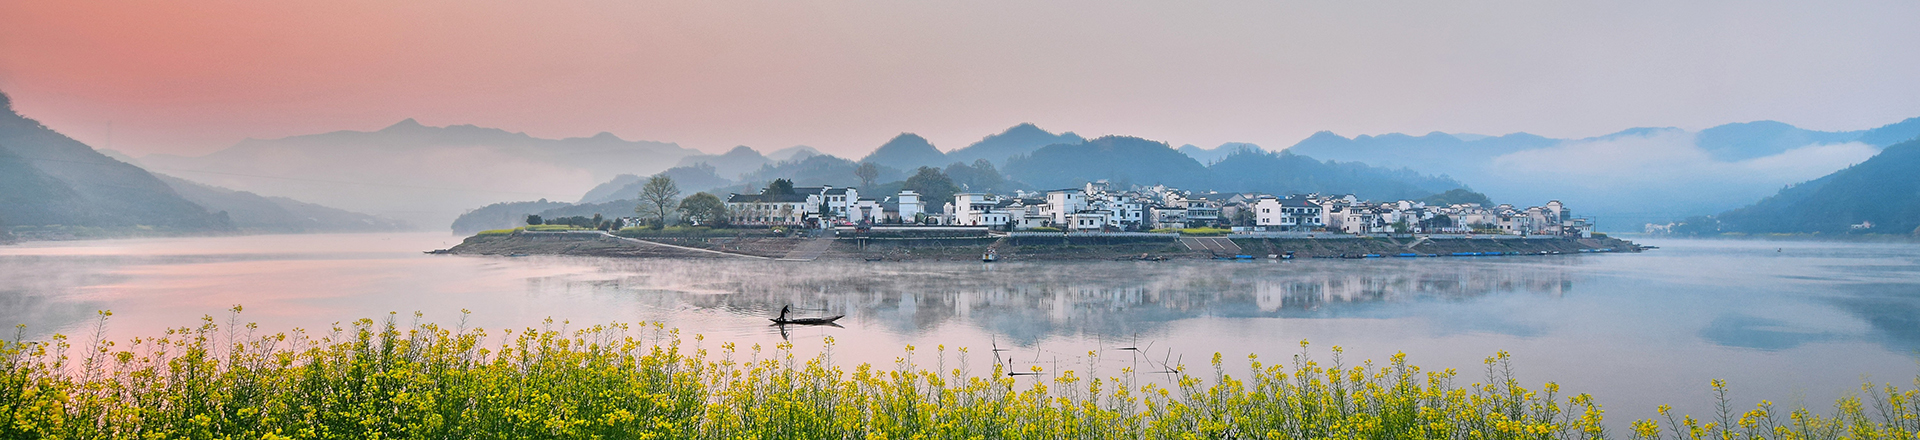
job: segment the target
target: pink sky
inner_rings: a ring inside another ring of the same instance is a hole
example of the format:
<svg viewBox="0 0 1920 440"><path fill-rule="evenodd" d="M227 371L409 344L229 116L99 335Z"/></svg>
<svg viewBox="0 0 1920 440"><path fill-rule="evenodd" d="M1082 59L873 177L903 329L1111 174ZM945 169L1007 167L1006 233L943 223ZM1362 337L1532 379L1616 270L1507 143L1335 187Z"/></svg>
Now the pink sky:
<svg viewBox="0 0 1920 440"><path fill-rule="evenodd" d="M430 125L477 124L548 137L586 136L606 130L626 138L666 141L715 152L743 143L765 151L800 144L856 158L899 132L917 132L950 150L1022 121L1087 135L1117 133L1208 146L1234 140L1281 148L1321 129L1346 134L1434 131L1589 136L1633 126L1699 127L1769 118L1815 129L1861 129L1920 115L1920 25L1920 1L1720 2L1359 1L1235 1L1189 2L1077 1L719 1L697 2L603 1L48 1L0 0L0 85L22 112L81 140L105 147L110 120L113 147L134 153L201 154L249 137L270 138L346 129L373 130L410 116Z"/></svg>

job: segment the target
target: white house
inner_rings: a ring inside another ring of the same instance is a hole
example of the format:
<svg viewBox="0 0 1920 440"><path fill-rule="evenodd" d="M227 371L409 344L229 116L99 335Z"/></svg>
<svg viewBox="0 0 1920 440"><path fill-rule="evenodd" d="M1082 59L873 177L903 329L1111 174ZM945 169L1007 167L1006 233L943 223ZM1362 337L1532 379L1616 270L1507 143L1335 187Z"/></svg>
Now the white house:
<svg viewBox="0 0 1920 440"><path fill-rule="evenodd" d="M1050 208L1054 223L1060 225L1066 225L1071 223L1071 216L1088 208L1086 193L1078 188L1047 191L1047 203Z"/></svg>
<svg viewBox="0 0 1920 440"><path fill-rule="evenodd" d="M1250 207L1255 213L1255 226L1284 231L1312 231L1326 226L1323 206L1313 202L1304 197L1291 197L1283 199L1271 197L1262 197L1255 200Z"/></svg>
<svg viewBox="0 0 1920 440"><path fill-rule="evenodd" d="M1004 213L996 217L988 217L1000 204L1000 198L994 195L979 193L961 193L955 194L951 212L955 225L974 226L998 226L1006 224L1008 216Z"/></svg>
<svg viewBox="0 0 1920 440"><path fill-rule="evenodd" d="M902 222L913 222L920 214L925 212L924 206L917 193L911 190L903 190L897 195L898 215Z"/></svg>
<svg viewBox="0 0 1920 440"><path fill-rule="evenodd" d="M847 211L847 221L858 223L860 222L878 223L885 219L884 211L881 203L873 199L867 198L863 198L858 200L851 205Z"/></svg>
<svg viewBox="0 0 1920 440"><path fill-rule="evenodd" d="M802 225L812 210L817 209L817 203L809 206L816 197L803 194L736 194L730 195L725 203L732 223L743 225Z"/></svg>
<svg viewBox="0 0 1920 440"><path fill-rule="evenodd" d="M1068 230L1075 231L1098 231L1102 230L1106 224L1107 215L1103 213L1093 212L1084 212L1071 214L1068 226Z"/></svg>

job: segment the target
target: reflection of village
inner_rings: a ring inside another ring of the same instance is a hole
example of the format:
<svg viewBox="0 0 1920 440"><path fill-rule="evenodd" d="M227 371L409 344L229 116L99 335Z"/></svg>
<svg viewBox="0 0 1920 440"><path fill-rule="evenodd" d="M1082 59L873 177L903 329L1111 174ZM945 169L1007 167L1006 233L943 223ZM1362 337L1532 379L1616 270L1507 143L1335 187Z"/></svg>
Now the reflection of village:
<svg viewBox="0 0 1920 440"><path fill-rule="evenodd" d="M986 269L968 264L896 266L850 264L813 270L793 270L797 266L763 265L756 269L700 270L673 262L639 262L634 264L681 267L618 280L610 287L625 291L644 291L661 306L724 310L750 316L789 304L818 313L843 314L909 334L931 331L956 320L1019 339L1032 340L1060 334L1089 334L1106 337L1122 337L1178 320L1202 317L1245 318L1352 318L1389 317L1404 309L1377 307L1399 303L1469 300L1490 295L1523 294L1559 297L1571 291L1575 279L1569 267L1535 264L1492 263L1468 265L1418 262L1364 268L1307 261L1250 263L1234 265L1098 263Z"/></svg>

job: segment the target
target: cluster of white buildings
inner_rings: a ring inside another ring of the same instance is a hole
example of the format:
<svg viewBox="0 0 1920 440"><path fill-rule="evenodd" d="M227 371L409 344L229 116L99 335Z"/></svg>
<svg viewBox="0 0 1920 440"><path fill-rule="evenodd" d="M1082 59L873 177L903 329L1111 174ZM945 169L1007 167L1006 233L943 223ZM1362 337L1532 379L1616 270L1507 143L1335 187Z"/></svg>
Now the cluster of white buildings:
<svg viewBox="0 0 1920 440"><path fill-rule="evenodd" d="M1116 190L1101 180L1081 187L1032 192L1019 190L1010 195L960 192L934 212L913 190L879 198L860 198L857 188L797 187L794 194L732 194L726 202L733 224L817 227L857 224L915 224L988 227L1015 231L1048 228L1070 231L1144 231L1167 228L1230 227L1237 232L1331 232L1353 234L1414 233L1436 234L1493 233L1520 235L1581 235L1588 229L1586 220L1577 218L1557 200L1541 206L1521 208L1504 204L1490 207L1474 204L1431 206L1419 201L1376 202L1360 200L1351 195L1327 196L1315 194L1284 196L1254 193L1196 193L1160 186Z"/></svg>

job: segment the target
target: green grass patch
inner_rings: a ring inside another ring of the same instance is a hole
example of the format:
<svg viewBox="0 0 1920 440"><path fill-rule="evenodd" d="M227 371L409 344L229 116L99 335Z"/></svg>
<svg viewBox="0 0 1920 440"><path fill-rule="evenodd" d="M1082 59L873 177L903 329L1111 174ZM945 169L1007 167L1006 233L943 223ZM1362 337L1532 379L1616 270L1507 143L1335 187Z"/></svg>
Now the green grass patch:
<svg viewBox="0 0 1920 440"><path fill-rule="evenodd" d="M1232 362L1217 354L1202 365L1170 365L1173 377L1139 371L1010 370L963 350L906 348L893 365L838 365L831 337L819 356L797 356L791 343L746 348L717 340L683 344L682 333L656 325L611 324L566 331L543 327L493 332L425 324L404 328L391 316L381 322L363 318L319 337L299 333L256 336L249 326L222 328L213 319L127 344L71 347L65 337L0 345L0 438L162 438L337 439L377 438L546 439L909 439L1386 439L1549 440L1632 438L1637 440L1915 438L1920 390L1868 386L1860 397L1844 398L1829 415L1778 409L1766 402L1743 414L1726 404L1724 382L1709 385L1722 397L1722 414L1703 419L1660 412L1667 420L1636 422L1628 434L1605 431L1599 404L1586 394L1570 394L1551 382L1531 389L1513 377L1506 352L1486 359L1483 379L1468 379L1451 370L1421 370L1397 354L1382 363L1344 364L1335 346L1332 361L1315 360L1307 349L1275 365L1254 356ZM1250 375L1228 375L1229 362L1248 366Z"/></svg>
<svg viewBox="0 0 1920 440"><path fill-rule="evenodd" d="M1224 236L1229 234L1232 230L1224 228L1185 228L1176 230L1182 235L1191 236Z"/></svg>
<svg viewBox="0 0 1920 440"><path fill-rule="evenodd" d="M570 225L528 225L519 229L537 232L558 232L565 231L588 230L592 230L592 228L579 227Z"/></svg>
<svg viewBox="0 0 1920 440"><path fill-rule="evenodd" d="M745 229L715 228L704 226L670 226L658 229L654 229L646 227L635 227L625 228L615 232L616 235L633 238L648 237L672 237L676 238L699 237L730 237L740 235L776 235L777 233L770 229Z"/></svg>

